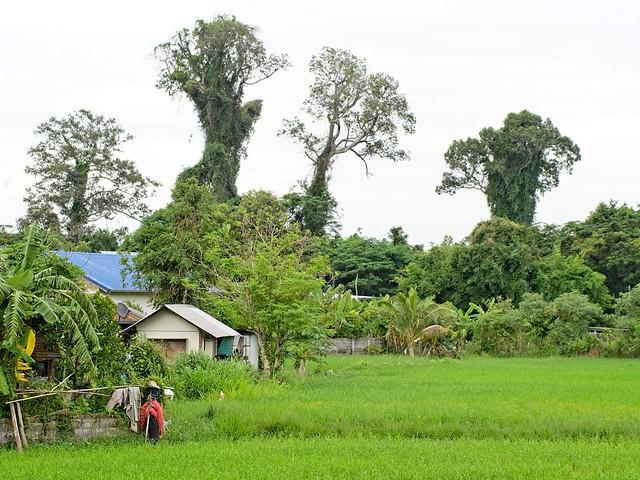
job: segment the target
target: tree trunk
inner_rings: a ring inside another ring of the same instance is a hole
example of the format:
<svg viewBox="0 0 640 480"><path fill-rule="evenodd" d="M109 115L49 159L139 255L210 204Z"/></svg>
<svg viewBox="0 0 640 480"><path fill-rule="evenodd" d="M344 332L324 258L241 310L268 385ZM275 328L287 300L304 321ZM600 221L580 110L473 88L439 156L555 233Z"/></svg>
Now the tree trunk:
<svg viewBox="0 0 640 480"><path fill-rule="evenodd" d="M71 182L73 186L73 191L72 204L68 215L69 221L67 228L69 240L75 243L80 242L87 224L86 199L86 191L88 183L89 169L89 165L85 163L76 162L72 175Z"/></svg>
<svg viewBox="0 0 640 480"><path fill-rule="evenodd" d="M415 357L415 343L412 338L408 344L408 352L410 357Z"/></svg>
<svg viewBox="0 0 640 480"><path fill-rule="evenodd" d="M262 368L264 376L270 376L272 371L271 367L271 363L269 359L265 348L263 339L262 334L256 332L257 342L258 340L259 351L260 357L262 364Z"/></svg>
<svg viewBox="0 0 640 480"><path fill-rule="evenodd" d="M327 153L323 153L318 158L315 163L312 180L307 190L307 193L312 196L316 196L321 197L326 190L328 190L328 173L331 163L332 156Z"/></svg>

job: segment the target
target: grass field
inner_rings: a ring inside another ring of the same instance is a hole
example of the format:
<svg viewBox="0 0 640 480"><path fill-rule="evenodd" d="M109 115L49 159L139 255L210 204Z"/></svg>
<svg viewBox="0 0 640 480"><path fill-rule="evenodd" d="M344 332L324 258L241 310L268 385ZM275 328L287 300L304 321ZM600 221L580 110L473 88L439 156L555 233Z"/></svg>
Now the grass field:
<svg viewBox="0 0 640 480"><path fill-rule="evenodd" d="M175 402L167 406L167 416L173 420L166 440L156 446L140 445L138 438L115 440L88 445L35 446L21 457L10 451L0 452L0 478L78 478L151 478L331 478L637 478L640 467L640 362L632 360L573 358L509 359L469 358L462 361L383 356L330 358L322 370L332 369L334 375L319 375L283 386L268 385L251 394L219 401Z"/></svg>

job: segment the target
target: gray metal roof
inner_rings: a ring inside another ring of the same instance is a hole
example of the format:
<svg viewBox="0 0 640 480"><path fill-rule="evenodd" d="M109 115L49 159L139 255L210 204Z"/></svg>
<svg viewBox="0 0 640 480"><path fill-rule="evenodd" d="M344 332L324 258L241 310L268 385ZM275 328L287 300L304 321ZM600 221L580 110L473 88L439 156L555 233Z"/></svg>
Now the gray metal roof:
<svg viewBox="0 0 640 480"><path fill-rule="evenodd" d="M241 336L238 332L193 305L183 304L166 304L122 331L125 331L135 327L163 309L166 308L190 323L214 337L218 338L236 336Z"/></svg>

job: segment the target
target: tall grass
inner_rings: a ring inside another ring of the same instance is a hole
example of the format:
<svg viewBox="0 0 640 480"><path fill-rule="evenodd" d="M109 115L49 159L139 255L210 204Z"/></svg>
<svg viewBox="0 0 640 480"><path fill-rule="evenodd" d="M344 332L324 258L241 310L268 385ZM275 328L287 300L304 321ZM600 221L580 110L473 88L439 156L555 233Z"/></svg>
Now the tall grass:
<svg viewBox="0 0 640 480"><path fill-rule="evenodd" d="M203 399L217 397L221 391L228 395L243 393L248 393L255 383L255 373L246 362L216 360L201 352L191 352L180 355L177 360L170 376L170 380L179 398L188 399Z"/></svg>
<svg viewBox="0 0 640 480"><path fill-rule="evenodd" d="M221 401L206 395L202 400L166 402L166 414L171 421L165 439L155 446L142 445L138 437L86 445L34 446L21 456L9 451L0 451L0 479L105 478L231 478L405 479L412 478L491 479L635 479L640 466L640 365L637 360L575 358L502 359L471 357L464 360L409 358L397 356L331 357L325 367L334 374L314 376L286 385L262 381ZM182 366L188 373L216 368L193 357Z"/></svg>
<svg viewBox="0 0 640 480"><path fill-rule="evenodd" d="M640 363L634 360L576 358L501 359L476 357L463 360L434 360L393 356L382 357L330 358L328 365L335 374L313 377L300 384L285 388L265 390L261 395L221 402L211 402L197 410L183 413L209 423L211 434L234 439L257 436L284 436L305 437L322 436L343 437L362 436L449 439L453 438L494 439L597 439L640 438Z"/></svg>
<svg viewBox="0 0 640 480"><path fill-rule="evenodd" d="M502 479L548 480L563 479L587 480L600 479L637 479L640 454L640 444L631 440L615 443L587 441L476 440L472 439L434 440L357 438L343 439L312 438L308 439L252 439L235 442L215 441L149 445L104 446L32 448L23 455L0 451L0 478L13 480L88 479L108 479L123 478L146 479L327 479L333 480L354 479Z"/></svg>

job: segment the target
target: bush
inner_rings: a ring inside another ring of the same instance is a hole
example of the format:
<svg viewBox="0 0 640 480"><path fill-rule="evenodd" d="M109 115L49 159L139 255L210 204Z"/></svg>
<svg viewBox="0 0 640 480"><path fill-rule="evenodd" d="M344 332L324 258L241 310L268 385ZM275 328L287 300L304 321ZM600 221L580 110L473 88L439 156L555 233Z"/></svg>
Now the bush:
<svg viewBox="0 0 640 480"><path fill-rule="evenodd" d="M474 330L474 345L471 350L480 353L489 353L495 355L511 356L523 353L526 342L526 335L529 326L518 310L514 310L510 301L492 303L486 311L478 315Z"/></svg>
<svg viewBox="0 0 640 480"><path fill-rule="evenodd" d="M164 354L160 347L152 341L141 335L135 335L130 341L127 350L127 358L126 362L128 371L131 376L131 381L138 382L143 382L150 378L162 379L166 377L169 371L166 359Z"/></svg>
<svg viewBox="0 0 640 480"><path fill-rule="evenodd" d="M189 399L199 399L216 396L222 391L226 394L249 390L254 383L255 371L245 362L229 360L216 360L201 352L182 353L178 358L171 374L171 382L178 397Z"/></svg>
<svg viewBox="0 0 640 480"><path fill-rule="evenodd" d="M560 296L549 305L549 313L552 319L547 338L547 342L551 347L556 348L559 353L566 354L578 353L575 349L576 342L584 338L587 334L587 327L597 325L602 319L602 308L590 302L587 296L576 293L567 293Z"/></svg>

